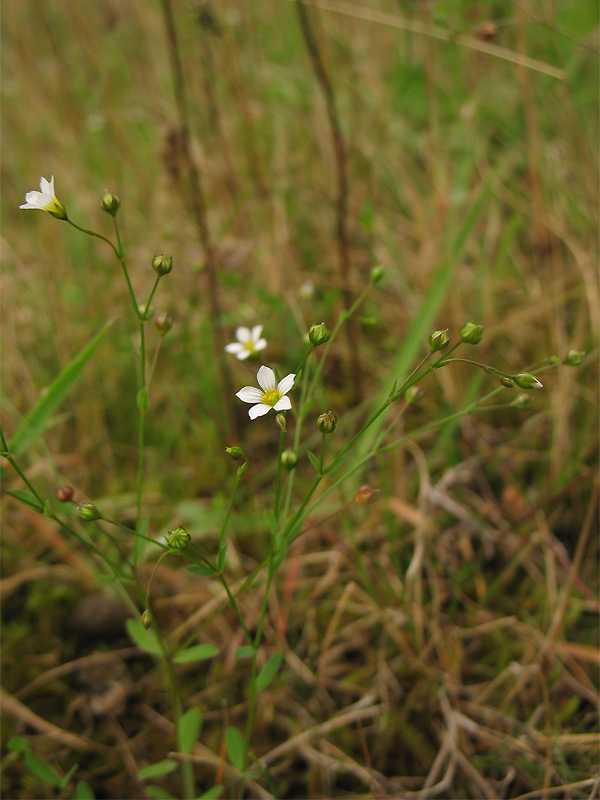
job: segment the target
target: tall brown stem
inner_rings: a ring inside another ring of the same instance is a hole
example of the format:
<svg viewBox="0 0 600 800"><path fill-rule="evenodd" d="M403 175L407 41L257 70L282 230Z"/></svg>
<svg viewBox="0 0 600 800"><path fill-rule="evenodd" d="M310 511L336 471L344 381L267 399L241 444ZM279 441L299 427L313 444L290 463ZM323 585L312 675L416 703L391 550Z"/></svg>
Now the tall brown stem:
<svg viewBox="0 0 600 800"><path fill-rule="evenodd" d="M325 100L336 167L336 231L338 247L338 262L344 302L347 309L352 303L352 292L350 286L351 260L350 251L350 241L348 231L348 173L346 148L335 101L332 85L326 70L313 27L304 0L297 0L296 4L304 40L316 78ZM352 377L353 399L358 402L361 393L360 388L359 359L355 323L350 319L345 325Z"/></svg>

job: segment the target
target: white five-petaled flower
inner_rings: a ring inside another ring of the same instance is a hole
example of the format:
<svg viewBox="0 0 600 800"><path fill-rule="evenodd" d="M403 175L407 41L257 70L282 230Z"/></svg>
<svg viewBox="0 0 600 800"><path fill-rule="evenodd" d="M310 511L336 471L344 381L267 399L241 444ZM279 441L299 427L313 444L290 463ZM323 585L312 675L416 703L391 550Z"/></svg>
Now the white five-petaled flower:
<svg viewBox="0 0 600 800"><path fill-rule="evenodd" d="M54 189L54 177L52 176L49 182L43 176L40 181L40 187L41 191L31 191L27 193L25 198L26 202L19 207L22 209L34 209L47 211L59 219L68 220L66 209L56 197Z"/></svg>
<svg viewBox="0 0 600 800"><path fill-rule="evenodd" d="M236 355L239 360L244 360L262 350L266 347L267 343L265 339L261 337L263 325L257 325L251 329L244 327L237 327L236 334L237 341L227 345L224 349L228 352Z"/></svg>
<svg viewBox="0 0 600 800"><path fill-rule="evenodd" d="M254 404L249 410L249 416L251 420L264 415L272 408L277 412L291 409L291 402L287 394L293 386L296 374L289 374L277 383L273 369L263 365L257 372L257 380L260 388L246 386L235 395L244 402Z"/></svg>

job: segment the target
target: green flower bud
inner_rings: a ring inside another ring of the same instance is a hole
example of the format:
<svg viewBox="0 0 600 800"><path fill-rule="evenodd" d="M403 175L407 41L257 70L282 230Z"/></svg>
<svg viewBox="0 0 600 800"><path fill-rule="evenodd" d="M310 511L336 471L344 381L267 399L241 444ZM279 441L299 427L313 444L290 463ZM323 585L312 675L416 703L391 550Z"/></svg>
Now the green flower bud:
<svg viewBox="0 0 600 800"><path fill-rule="evenodd" d="M141 621L147 631L150 627L152 622L152 616L149 610L145 609L141 616Z"/></svg>
<svg viewBox="0 0 600 800"><path fill-rule="evenodd" d="M166 312L162 312L157 315L155 319L154 324L160 336L166 335L172 327L173 323L173 319L170 314Z"/></svg>
<svg viewBox="0 0 600 800"><path fill-rule="evenodd" d="M498 379L503 387L512 389L513 387L513 381L510 377L506 376L503 376Z"/></svg>
<svg viewBox="0 0 600 800"><path fill-rule="evenodd" d="M521 393L512 401L510 405L518 409L522 410L530 408L533 402L533 398L531 394Z"/></svg>
<svg viewBox="0 0 600 800"><path fill-rule="evenodd" d="M146 304L138 304L138 310L140 317L140 319L144 320L148 320L152 318L156 310L154 306L149 306Z"/></svg>
<svg viewBox="0 0 600 800"><path fill-rule="evenodd" d="M413 405L417 403L421 400L424 395L423 389L419 385L414 385L407 390L405 394L405 402L409 405Z"/></svg>
<svg viewBox="0 0 600 800"><path fill-rule="evenodd" d="M555 366L561 364L561 360L558 356L554 355L552 355L547 359L547 363L550 365Z"/></svg>
<svg viewBox="0 0 600 800"><path fill-rule="evenodd" d="M83 521L93 521L97 520L102 519L102 515L94 504L88 503L77 508L77 511L80 517Z"/></svg>
<svg viewBox="0 0 600 800"><path fill-rule="evenodd" d="M70 502L74 495L74 491L73 487L67 486L59 486L56 493L59 501L63 503Z"/></svg>
<svg viewBox="0 0 600 800"><path fill-rule="evenodd" d="M538 389L543 387L542 383L530 373L524 372L512 376L514 383L521 388L530 390L533 389Z"/></svg>
<svg viewBox="0 0 600 800"><path fill-rule="evenodd" d="M450 341L450 337L448 329L443 330L433 330L428 339L431 354L446 349L448 346Z"/></svg>
<svg viewBox="0 0 600 800"><path fill-rule="evenodd" d="M310 344L315 348L325 343L329 340L331 333L324 322L310 327L308 336Z"/></svg>
<svg viewBox="0 0 600 800"><path fill-rule="evenodd" d="M280 412L276 414L276 422L282 432L286 433L287 428L286 423L286 417L284 413Z"/></svg>
<svg viewBox="0 0 600 800"><path fill-rule="evenodd" d="M120 207L121 203L120 198L116 195L106 192L103 197L101 201L101 208L106 212L112 216L115 217Z"/></svg>
<svg viewBox="0 0 600 800"><path fill-rule="evenodd" d="M165 538L167 544L171 549L182 551L186 549L191 540L191 536L187 532L182 526L179 526L171 532L170 530Z"/></svg>
<svg viewBox="0 0 600 800"><path fill-rule="evenodd" d="M381 266L375 266L371 271L370 276L370 280L373 285L378 284L383 278L385 273Z"/></svg>
<svg viewBox="0 0 600 800"><path fill-rule="evenodd" d="M462 326L459 330L460 337L462 342L475 345L479 343L481 340L483 332L483 326L479 325L474 322L469 322Z"/></svg>
<svg viewBox="0 0 600 800"><path fill-rule="evenodd" d="M298 454L294 450L290 449L286 449L281 456L281 463L285 470L289 472L297 466L298 460Z"/></svg>
<svg viewBox="0 0 600 800"><path fill-rule="evenodd" d="M319 416L317 419L317 426L321 433L326 434L330 434L334 432L336 427L337 422L337 418L336 414L330 411L327 411Z"/></svg>
<svg viewBox="0 0 600 800"><path fill-rule="evenodd" d="M573 350L569 350L563 362L563 364L571 366L579 366L582 362L586 354L584 351Z"/></svg>
<svg viewBox="0 0 600 800"><path fill-rule="evenodd" d="M166 275L171 272L173 264L172 256L163 254L154 257L152 264L153 268L157 273L159 277Z"/></svg>
<svg viewBox="0 0 600 800"><path fill-rule="evenodd" d="M225 448L226 453L228 453L232 460L236 461L244 458L244 454L242 450L239 446L233 446Z"/></svg>

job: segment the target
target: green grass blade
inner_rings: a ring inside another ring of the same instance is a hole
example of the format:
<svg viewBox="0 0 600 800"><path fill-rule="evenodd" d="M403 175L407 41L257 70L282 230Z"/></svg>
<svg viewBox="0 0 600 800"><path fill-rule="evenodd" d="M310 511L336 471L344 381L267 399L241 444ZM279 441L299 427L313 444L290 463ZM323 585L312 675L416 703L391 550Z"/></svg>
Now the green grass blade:
<svg viewBox="0 0 600 800"><path fill-rule="evenodd" d="M22 421L10 442L10 450L15 455L19 455L37 439L43 432L47 420L63 401L66 397L87 363L93 355L112 323L110 320L70 363L51 384L48 390Z"/></svg>

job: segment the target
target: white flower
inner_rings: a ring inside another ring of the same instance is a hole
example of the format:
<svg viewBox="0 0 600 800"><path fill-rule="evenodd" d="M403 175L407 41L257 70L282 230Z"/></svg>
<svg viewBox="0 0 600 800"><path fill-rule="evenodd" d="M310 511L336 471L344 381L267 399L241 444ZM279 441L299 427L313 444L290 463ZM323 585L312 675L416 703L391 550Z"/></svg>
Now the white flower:
<svg viewBox="0 0 600 800"><path fill-rule="evenodd" d="M227 352L235 354L239 360L244 360L264 349L268 343L261 336L263 325L258 325L251 329L244 327L238 327L236 331L236 337L238 341L227 345L225 348Z"/></svg>
<svg viewBox="0 0 600 800"><path fill-rule="evenodd" d="M249 410L249 416L252 420L268 413L271 408L278 412L291 409L291 400L286 396L293 386L296 374L289 374L277 384L275 375L272 369L263 365L258 371L257 380L261 389L247 386L242 389L235 395L244 402L255 404Z"/></svg>
<svg viewBox="0 0 600 800"><path fill-rule="evenodd" d="M26 203L19 207L23 209L34 209L47 211L59 219L66 220L68 219L65 207L60 202L56 197L54 189L54 177L52 176L49 183L43 176L40 181L40 187L41 191L31 191L26 194Z"/></svg>

